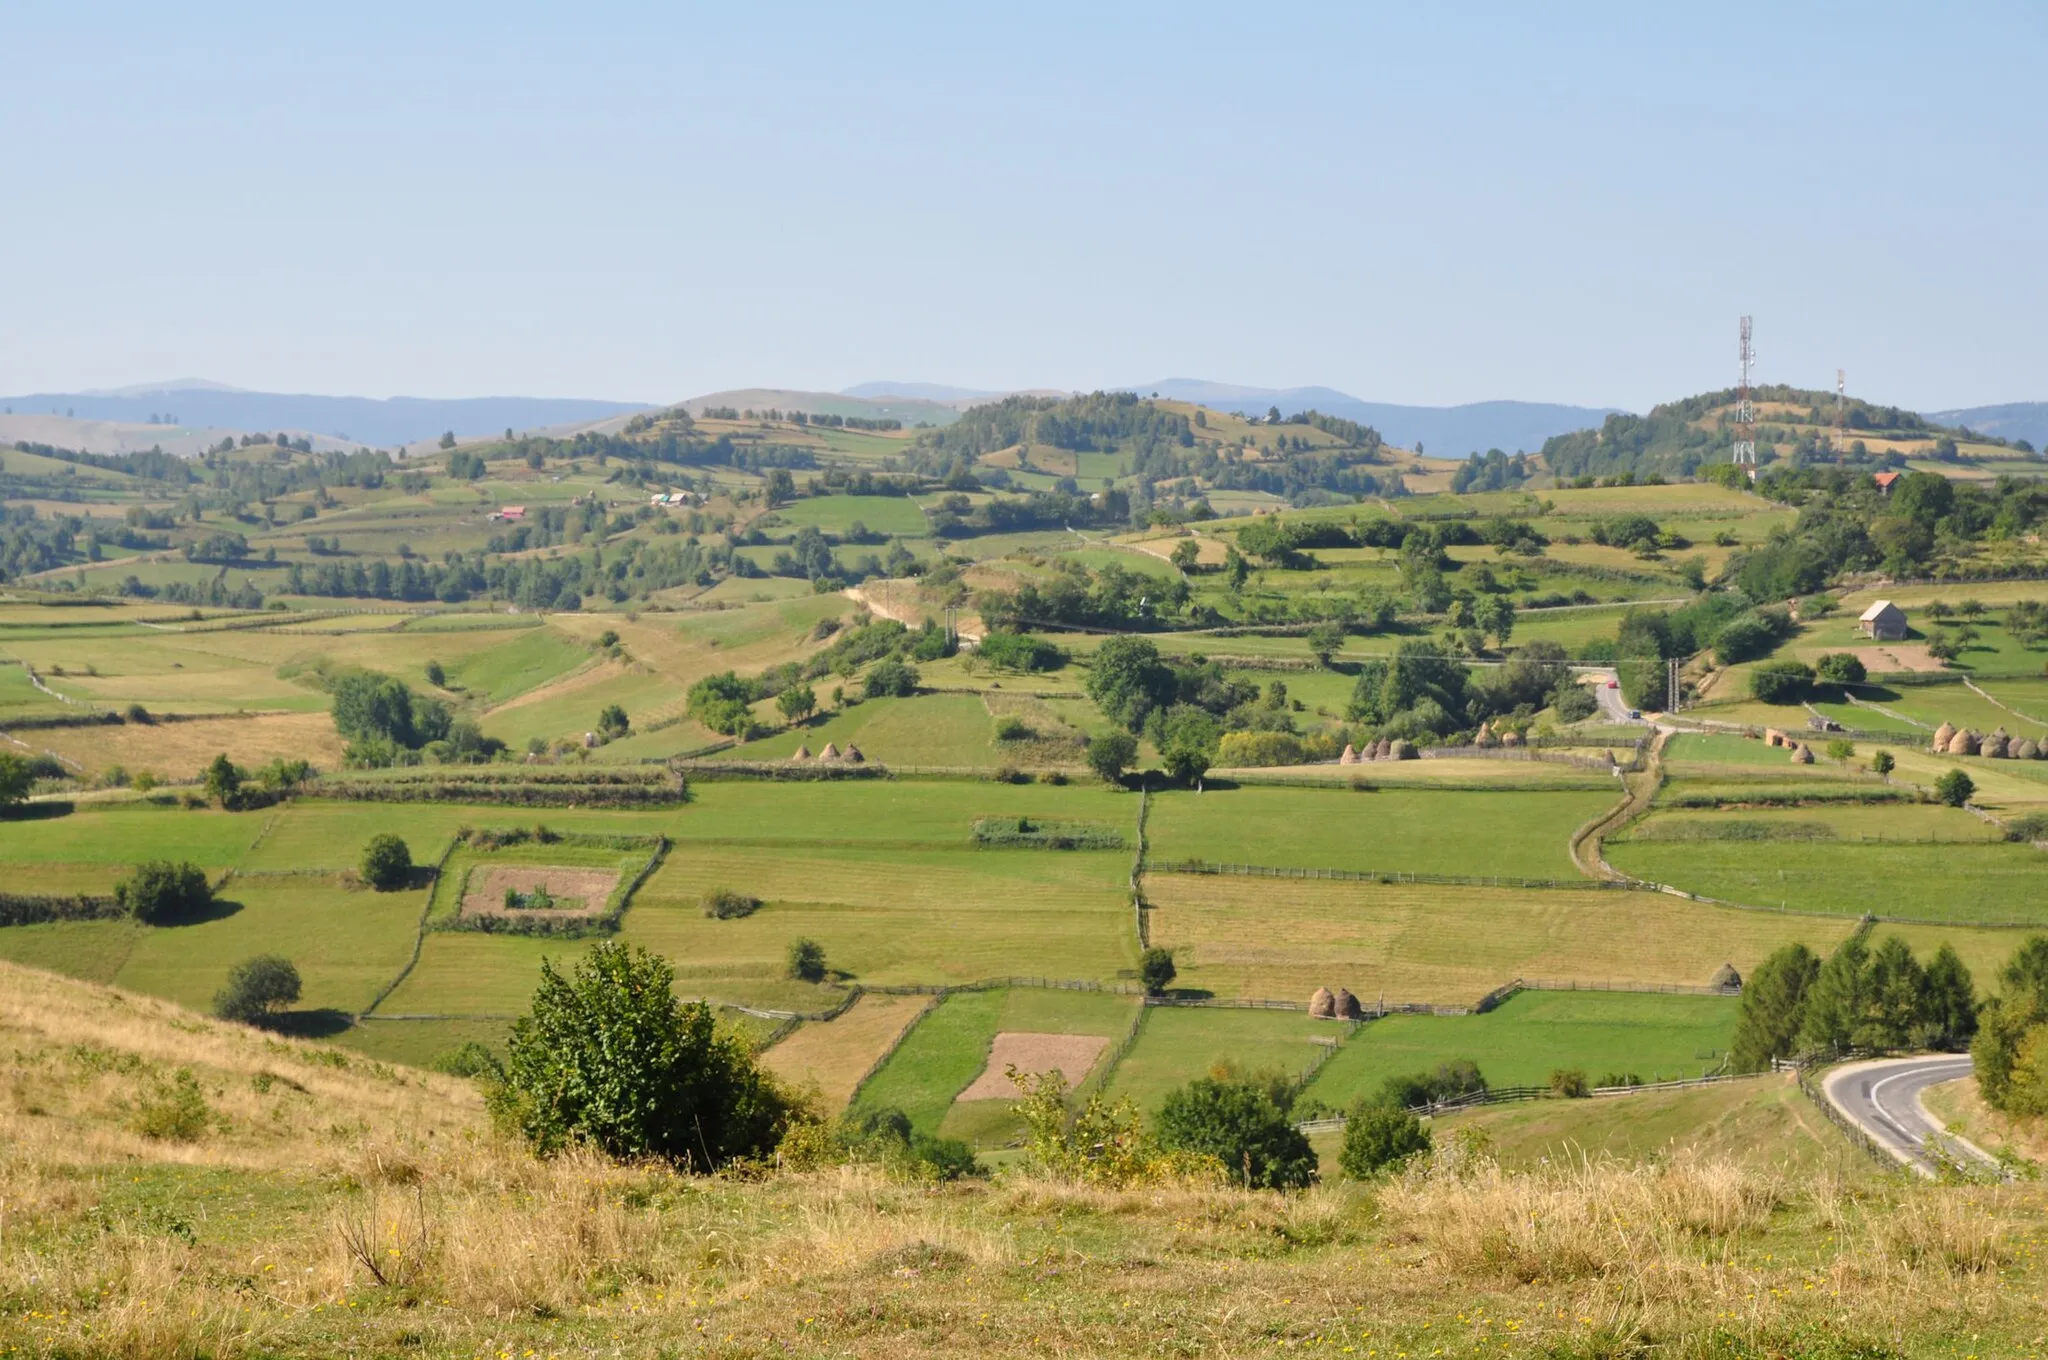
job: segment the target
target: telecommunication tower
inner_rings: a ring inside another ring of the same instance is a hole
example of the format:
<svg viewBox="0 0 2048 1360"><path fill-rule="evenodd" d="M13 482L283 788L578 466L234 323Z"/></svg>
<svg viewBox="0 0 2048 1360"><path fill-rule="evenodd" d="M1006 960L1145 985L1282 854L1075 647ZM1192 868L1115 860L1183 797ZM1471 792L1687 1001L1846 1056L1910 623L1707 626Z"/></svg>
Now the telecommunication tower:
<svg viewBox="0 0 2048 1360"><path fill-rule="evenodd" d="M1838 462L1846 457L1848 449L1846 434L1846 412L1845 401L1846 379L1845 370L1838 367L1833 432L1833 453Z"/></svg>
<svg viewBox="0 0 2048 1360"><path fill-rule="evenodd" d="M1733 462L1738 465L1756 466L1756 424L1751 398L1750 373L1755 358L1752 343L1752 317L1745 315L1740 320L1739 362L1740 374L1733 443Z"/></svg>

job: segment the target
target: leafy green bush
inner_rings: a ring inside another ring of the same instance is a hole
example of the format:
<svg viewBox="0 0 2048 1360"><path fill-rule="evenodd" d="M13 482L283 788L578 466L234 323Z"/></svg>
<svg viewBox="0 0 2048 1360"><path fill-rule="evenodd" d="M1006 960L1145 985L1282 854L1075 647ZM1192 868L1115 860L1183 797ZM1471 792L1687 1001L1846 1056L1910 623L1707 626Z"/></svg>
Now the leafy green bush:
<svg viewBox="0 0 2048 1360"><path fill-rule="evenodd" d="M1590 687L1568 679L1560 682L1552 693L1551 702L1557 712L1559 721L1565 723L1576 723L1591 717L1598 711L1598 701Z"/></svg>
<svg viewBox="0 0 2048 1360"><path fill-rule="evenodd" d="M1960 807L1968 803L1975 791L1974 780L1962 769L1952 769L1938 778L1934 787L1935 795L1939 801L1953 807Z"/></svg>
<svg viewBox="0 0 2048 1360"><path fill-rule="evenodd" d="M761 906L760 899L721 887L706 890L701 898L705 917L721 920L741 918L750 915Z"/></svg>
<svg viewBox="0 0 2048 1360"><path fill-rule="evenodd" d="M468 1041L458 1047L436 1056L429 1064L432 1070L448 1075L472 1079L481 1078L493 1081L502 1081L506 1075L504 1065L488 1047L475 1041Z"/></svg>
<svg viewBox="0 0 2048 1360"><path fill-rule="evenodd" d="M1065 651L1051 642L1026 634L1002 631L991 631L984 636L976 648L976 657L997 668L1020 671L1051 671L1064 666L1069 658Z"/></svg>
<svg viewBox="0 0 2048 1360"><path fill-rule="evenodd" d="M29 760L9 752L0 752L0 808L26 800L32 788L35 774Z"/></svg>
<svg viewBox="0 0 2048 1360"><path fill-rule="evenodd" d="M1168 1095L1156 1119L1158 1141L1165 1150L1215 1158L1230 1179L1249 1188L1296 1188L1307 1185L1315 1176L1316 1158L1306 1139L1262 1084L1203 1077Z"/></svg>
<svg viewBox="0 0 2048 1360"><path fill-rule="evenodd" d="M1750 679L1752 697L1762 702L1777 704L1791 704L1800 702L1809 694L1814 677L1813 669L1803 663L1788 659L1765 664L1752 671Z"/></svg>
<svg viewBox="0 0 2048 1360"><path fill-rule="evenodd" d="M131 1124L137 1133L154 1140L187 1142L195 1140L204 1133L213 1115L195 1076L190 1069L181 1068L167 1080L157 1079L150 1090L137 1101Z"/></svg>
<svg viewBox="0 0 2048 1360"><path fill-rule="evenodd" d="M197 916L211 905L214 895L202 869L188 862L174 863L156 859L137 865L131 876L116 885L115 898L136 920L149 925L167 924Z"/></svg>
<svg viewBox="0 0 2048 1360"><path fill-rule="evenodd" d="M1120 781L1123 773L1136 759L1138 747L1136 739L1130 732L1114 728L1096 734L1088 743L1086 755L1090 768L1107 782L1116 783Z"/></svg>
<svg viewBox="0 0 2048 1360"><path fill-rule="evenodd" d="M1034 736L1033 730L1025 720L1015 715L1006 715L996 720L994 727L994 736L997 741L1004 742L1027 740Z"/></svg>
<svg viewBox="0 0 2048 1360"><path fill-rule="evenodd" d="M1160 995L1177 975L1172 951L1162 947L1154 946L1146 949L1141 956L1139 967L1139 979L1149 995Z"/></svg>
<svg viewBox="0 0 2048 1360"><path fill-rule="evenodd" d="M794 1114L792 1103L757 1065L741 1039L718 1031L708 1004L678 1001L667 962L639 947L601 942L565 977L546 959L530 1013L513 1024L504 1081L487 1098L494 1117L546 1156L580 1142L618 1158L655 1157L701 1173L771 1151Z"/></svg>
<svg viewBox="0 0 2048 1360"><path fill-rule="evenodd" d="M1301 739L1292 733L1272 731L1236 731L1223 734L1218 747L1217 762L1224 767L1238 768L1297 765L1305 762L1306 757Z"/></svg>
<svg viewBox="0 0 2048 1360"><path fill-rule="evenodd" d="M408 844L400 837L390 833L380 833L369 841L363 853L360 869L363 880L377 891L393 891L404 887L409 882L413 865Z"/></svg>
<svg viewBox="0 0 2048 1360"><path fill-rule="evenodd" d="M864 680L864 695L869 699L888 697L907 697L915 692L920 682L920 676L915 667L893 657L877 662L869 671Z"/></svg>
<svg viewBox="0 0 2048 1360"><path fill-rule="evenodd" d="M1587 1076L1583 1069L1571 1068L1553 1069L1549 1083L1551 1091L1557 1095L1568 1098L1584 1098L1590 1095L1591 1089Z"/></svg>
<svg viewBox="0 0 2048 1360"><path fill-rule="evenodd" d="M826 958L822 945L807 938L800 938L791 942L787 953L786 974L792 979L815 983L823 980L826 974Z"/></svg>
<svg viewBox="0 0 2048 1360"><path fill-rule="evenodd" d="M265 954L248 959L231 970L226 983L213 1000L213 1014L218 1018L253 1025L269 1023L280 1009L298 1001L301 995L301 979L294 965L280 955Z"/></svg>
<svg viewBox="0 0 2048 1360"><path fill-rule="evenodd" d="M1339 1158L1339 1166L1348 1177L1360 1180L1370 1179L1431 1150L1434 1143L1429 1129L1407 1109L1389 1105L1367 1103L1354 1110L1347 1118Z"/></svg>
<svg viewBox="0 0 2048 1360"><path fill-rule="evenodd" d="M1866 678L1867 672L1863 662L1851 653L1829 653L1821 656L1816 663L1816 674L1821 681L1832 684L1861 684Z"/></svg>

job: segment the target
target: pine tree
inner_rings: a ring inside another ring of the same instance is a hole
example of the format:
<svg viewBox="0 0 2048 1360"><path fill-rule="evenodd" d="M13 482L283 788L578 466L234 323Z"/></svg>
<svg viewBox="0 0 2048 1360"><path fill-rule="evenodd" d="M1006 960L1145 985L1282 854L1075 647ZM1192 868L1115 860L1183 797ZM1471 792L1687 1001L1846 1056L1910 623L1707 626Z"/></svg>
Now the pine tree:
<svg viewBox="0 0 2048 1360"><path fill-rule="evenodd" d="M1789 1057L1795 1050L1804 1021L1806 997L1821 967L1820 960L1803 944L1790 944L1774 952L1759 965L1743 988L1739 1021L1731 1047L1731 1066L1738 1071L1756 1071L1766 1068L1773 1058Z"/></svg>

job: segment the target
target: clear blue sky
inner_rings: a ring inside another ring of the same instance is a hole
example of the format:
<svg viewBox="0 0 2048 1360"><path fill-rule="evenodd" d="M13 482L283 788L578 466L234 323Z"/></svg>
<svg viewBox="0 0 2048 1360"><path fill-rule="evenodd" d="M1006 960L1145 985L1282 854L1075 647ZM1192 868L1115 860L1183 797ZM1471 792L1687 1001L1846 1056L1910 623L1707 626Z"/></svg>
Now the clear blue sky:
<svg viewBox="0 0 2048 1360"><path fill-rule="evenodd" d="M1736 316L1756 314L1762 378L1826 386L1844 365L1855 393L1927 408L2048 397L2048 6L2026 3L1613 5L795 4L91 4L20 0L0 36L0 392L69 389L195 375L260 389L380 395L568 395L663 400L741 384L833 388L873 378L1072 388L1188 375L1264 385L1328 384L1370 399L1435 403L1506 397L1634 406L1732 381Z"/></svg>

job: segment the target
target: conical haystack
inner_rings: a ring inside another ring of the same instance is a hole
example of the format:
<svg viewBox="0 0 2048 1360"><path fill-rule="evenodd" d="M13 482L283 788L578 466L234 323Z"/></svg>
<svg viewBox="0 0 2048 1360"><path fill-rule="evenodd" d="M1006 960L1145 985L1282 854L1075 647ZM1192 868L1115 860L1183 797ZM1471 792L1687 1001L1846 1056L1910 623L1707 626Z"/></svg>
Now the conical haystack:
<svg viewBox="0 0 2048 1360"><path fill-rule="evenodd" d="M1980 740L1974 732L1963 730L1955 733L1947 746L1947 753L1955 755L1976 755L1980 748Z"/></svg>
<svg viewBox="0 0 2048 1360"><path fill-rule="evenodd" d="M1984 740L1979 754L1989 758L2002 759L2007 758L2009 741L2002 732L1995 732Z"/></svg>
<svg viewBox="0 0 2048 1360"><path fill-rule="evenodd" d="M794 760L808 760L813 757L807 745L800 742L799 746L795 749L790 758Z"/></svg>
<svg viewBox="0 0 2048 1360"><path fill-rule="evenodd" d="M1935 731L1932 739L1934 750L1944 752L1957 734L1957 728L1945 721Z"/></svg>
<svg viewBox="0 0 2048 1360"><path fill-rule="evenodd" d="M1482 723L1474 738L1474 745L1483 749L1492 749L1500 744L1501 738L1497 737L1488 723Z"/></svg>
<svg viewBox="0 0 2048 1360"><path fill-rule="evenodd" d="M843 753L843 759L851 763L863 763L865 758L857 745L849 743Z"/></svg>
<svg viewBox="0 0 2048 1360"><path fill-rule="evenodd" d="M1319 987L1310 997L1308 1013L1311 1018L1333 1018L1335 1013L1335 999L1327 988Z"/></svg>
<svg viewBox="0 0 2048 1360"><path fill-rule="evenodd" d="M2011 746L2008 753L2012 758L2019 759L2031 760L2040 758L2040 748L2036 742L2031 739L2022 737Z"/></svg>
<svg viewBox="0 0 2048 1360"><path fill-rule="evenodd" d="M1375 743L1374 756L1375 760L1382 760L1390 758L1392 754L1392 743L1390 739L1382 737Z"/></svg>
<svg viewBox="0 0 2048 1360"><path fill-rule="evenodd" d="M1521 733L1512 730L1508 730L1502 734L1500 739L1502 746L1512 748L1523 746L1524 739Z"/></svg>
<svg viewBox="0 0 2048 1360"><path fill-rule="evenodd" d="M1334 1010L1335 1018L1353 1020L1362 1018L1362 1007L1359 1001L1348 989L1340 988L1334 998Z"/></svg>
<svg viewBox="0 0 2048 1360"><path fill-rule="evenodd" d="M1739 991L1742 986L1741 976L1731 963L1724 963L1712 976L1709 985L1717 989L1730 992Z"/></svg>
<svg viewBox="0 0 2048 1360"><path fill-rule="evenodd" d="M1348 765L1358 763L1360 757L1352 744L1346 743L1339 758L1339 764Z"/></svg>
<svg viewBox="0 0 2048 1360"><path fill-rule="evenodd" d="M1815 759L1810 747L1803 744L1798 744L1791 758L1793 763L1808 765L1813 764Z"/></svg>
<svg viewBox="0 0 2048 1360"><path fill-rule="evenodd" d="M834 761L841 759L841 753L834 743L828 742L819 755L818 759Z"/></svg>

